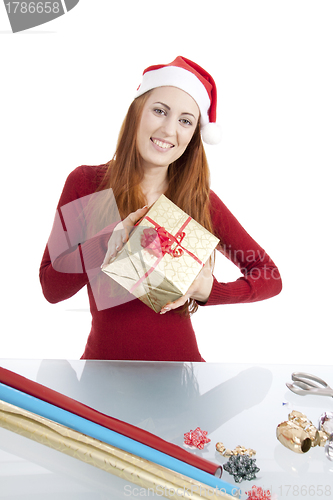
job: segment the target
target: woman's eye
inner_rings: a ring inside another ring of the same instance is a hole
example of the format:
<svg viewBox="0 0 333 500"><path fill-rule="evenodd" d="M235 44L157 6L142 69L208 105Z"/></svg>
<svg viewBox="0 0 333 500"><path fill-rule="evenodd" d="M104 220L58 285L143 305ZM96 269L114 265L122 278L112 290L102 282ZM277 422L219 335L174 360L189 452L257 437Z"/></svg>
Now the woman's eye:
<svg viewBox="0 0 333 500"><path fill-rule="evenodd" d="M192 125L192 122L190 120L186 119L181 119L180 121L186 125Z"/></svg>
<svg viewBox="0 0 333 500"><path fill-rule="evenodd" d="M159 108L155 108L154 111L156 114L161 114L159 115L166 114L164 110Z"/></svg>

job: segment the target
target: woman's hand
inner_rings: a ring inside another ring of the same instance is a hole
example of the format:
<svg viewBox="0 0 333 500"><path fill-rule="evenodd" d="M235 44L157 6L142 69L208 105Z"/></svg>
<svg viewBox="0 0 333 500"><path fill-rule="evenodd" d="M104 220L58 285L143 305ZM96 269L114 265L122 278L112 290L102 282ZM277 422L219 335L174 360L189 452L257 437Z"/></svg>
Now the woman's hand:
<svg viewBox="0 0 333 500"><path fill-rule="evenodd" d="M173 309L180 307L186 303L189 299L193 299L201 302L205 302L208 300L213 284L213 278L212 271L210 265L210 260L208 260L190 287L186 294L181 297L175 301L171 303L165 305L160 312L161 315Z"/></svg>
<svg viewBox="0 0 333 500"><path fill-rule="evenodd" d="M128 240L131 232L135 224L144 216L148 209L148 205L130 214L122 221L116 226L108 242L108 248L103 262L101 268L105 267L117 254Z"/></svg>

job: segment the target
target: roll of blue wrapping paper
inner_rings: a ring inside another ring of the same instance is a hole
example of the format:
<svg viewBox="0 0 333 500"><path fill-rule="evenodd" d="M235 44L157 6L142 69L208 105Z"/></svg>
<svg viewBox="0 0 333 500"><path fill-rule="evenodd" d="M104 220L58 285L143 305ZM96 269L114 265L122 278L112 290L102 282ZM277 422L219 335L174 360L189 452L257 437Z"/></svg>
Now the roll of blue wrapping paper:
<svg viewBox="0 0 333 500"><path fill-rule="evenodd" d="M93 422L148 446L162 452L179 460L218 477L222 476L222 466L205 459L199 455L194 454L145 430L126 422L100 412L95 409L47 387L24 377L0 366L0 382L8 386L74 414Z"/></svg>
<svg viewBox="0 0 333 500"><path fill-rule="evenodd" d="M237 497L238 488L212 475L152 448L90 421L31 396L22 392L0 383L0 399L8 403L12 404L36 414L44 417L101 441L109 444L140 457L146 459L189 477L226 493Z"/></svg>

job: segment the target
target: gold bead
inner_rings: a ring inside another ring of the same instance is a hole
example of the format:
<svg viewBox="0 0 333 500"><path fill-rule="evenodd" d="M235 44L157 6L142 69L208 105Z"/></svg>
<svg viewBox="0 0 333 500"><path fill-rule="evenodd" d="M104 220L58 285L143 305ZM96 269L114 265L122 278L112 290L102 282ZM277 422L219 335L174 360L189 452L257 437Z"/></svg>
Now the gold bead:
<svg viewBox="0 0 333 500"><path fill-rule="evenodd" d="M226 449L222 442L218 442L216 445L216 449L219 453L223 454L223 453L225 450Z"/></svg>

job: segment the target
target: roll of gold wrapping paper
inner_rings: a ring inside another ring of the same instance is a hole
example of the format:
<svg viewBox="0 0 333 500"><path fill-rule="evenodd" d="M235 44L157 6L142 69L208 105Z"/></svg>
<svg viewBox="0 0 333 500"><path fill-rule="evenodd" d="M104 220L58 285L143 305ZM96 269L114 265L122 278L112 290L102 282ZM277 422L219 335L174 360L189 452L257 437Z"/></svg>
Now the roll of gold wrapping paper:
<svg viewBox="0 0 333 500"><path fill-rule="evenodd" d="M144 488L152 490L160 496L175 499L177 496L197 500L204 498L216 500L223 499L234 499L235 497L218 490L159 465L119 449L40 416L0 400L0 426L35 441L66 454Z"/></svg>

